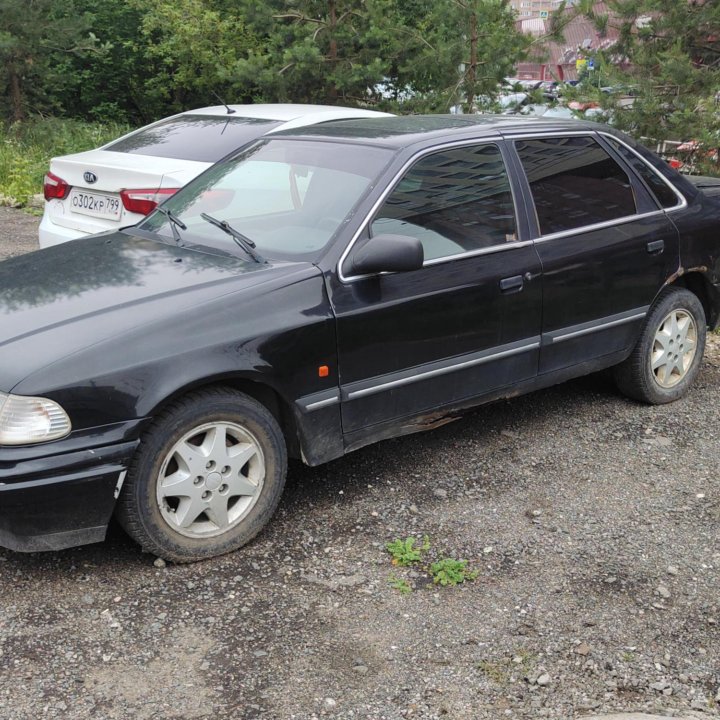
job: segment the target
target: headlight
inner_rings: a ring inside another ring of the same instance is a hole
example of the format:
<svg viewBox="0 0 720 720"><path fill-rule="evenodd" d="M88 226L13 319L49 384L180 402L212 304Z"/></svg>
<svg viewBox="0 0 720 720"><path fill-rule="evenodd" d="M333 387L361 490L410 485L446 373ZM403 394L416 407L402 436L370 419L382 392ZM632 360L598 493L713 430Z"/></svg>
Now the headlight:
<svg viewBox="0 0 720 720"><path fill-rule="evenodd" d="M19 445L45 442L63 437L70 433L72 428L71 423L65 411L56 403L48 399L36 397L25 397L0 393L0 445Z"/></svg>

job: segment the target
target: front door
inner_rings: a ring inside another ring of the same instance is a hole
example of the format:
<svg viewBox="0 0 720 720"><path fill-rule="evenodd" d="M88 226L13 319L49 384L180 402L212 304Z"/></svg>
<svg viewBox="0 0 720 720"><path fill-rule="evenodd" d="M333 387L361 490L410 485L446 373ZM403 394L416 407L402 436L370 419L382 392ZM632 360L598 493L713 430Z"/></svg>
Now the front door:
<svg viewBox="0 0 720 720"><path fill-rule="evenodd" d="M423 155L395 184L342 265L346 277L330 280L330 295L337 322L343 429L348 446L353 446L353 435L374 432L381 436L384 423L396 429L406 421L535 376L537 372L541 311L540 265L533 243L519 236L512 189L499 143L474 143ZM425 252L425 266L416 271L359 277L349 276L353 250L359 249L366 238L383 233L404 234L420 238Z"/></svg>

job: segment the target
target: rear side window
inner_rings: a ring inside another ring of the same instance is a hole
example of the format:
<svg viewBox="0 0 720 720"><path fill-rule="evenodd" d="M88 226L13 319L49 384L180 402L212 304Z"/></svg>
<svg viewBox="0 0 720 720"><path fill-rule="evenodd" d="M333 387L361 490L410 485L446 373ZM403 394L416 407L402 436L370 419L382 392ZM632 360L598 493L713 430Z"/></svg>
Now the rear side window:
<svg viewBox="0 0 720 720"><path fill-rule="evenodd" d="M238 148L258 138L280 125L280 121L230 116L220 117L197 115L185 115L175 118L170 118L105 147L109 151L213 163Z"/></svg>
<svg viewBox="0 0 720 720"><path fill-rule="evenodd" d="M386 200L372 223L372 235L384 233L410 235L422 241L426 260L462 254L516 240L516 227L514 206L508 177L499 146L492 144L449 149L424 157L409 169Z"/></svg>
<svg viewBox="0 0 720 720"><path fill-rule="evenodd" d="M640 176L645 182L660 206L665 209L676 207L680 202L678 197L662 178L632 151L614 138L603 136L606 140Z"/></svg>
<svg viewBox="0 0 720 720"><path fill-rule="evenodd" d="M541 235L572 230L633 215L637 213L634 193L627 174L592 137L573 136L556 138L541 138L516 142L516 148L528 178L536 210Z"/></svg>

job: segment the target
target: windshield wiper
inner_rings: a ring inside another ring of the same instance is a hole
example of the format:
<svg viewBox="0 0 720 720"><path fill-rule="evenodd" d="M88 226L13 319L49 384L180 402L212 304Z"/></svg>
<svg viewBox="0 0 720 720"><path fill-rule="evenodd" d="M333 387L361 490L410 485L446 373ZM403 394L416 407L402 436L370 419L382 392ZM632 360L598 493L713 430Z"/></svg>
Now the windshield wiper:
<svg viewBox="0 0 720 720"><path fill-rule="evenodd" d="M184 231L187 230L187 226L169 210L162 207L155 207L156 211L161 213L168 219L175 242L179 245L182 239L178 230L178 227Z"/></svg>
<svg viewBox="0 0 720 720"><path fill-rule="evenodd" d="M201 216L204 220L217 227L232 237L239 246L258 263L266 264L267 260L254 250L256 246L255 242L235 229L226 221L219 220L205 213L201 213Z"/></svg>

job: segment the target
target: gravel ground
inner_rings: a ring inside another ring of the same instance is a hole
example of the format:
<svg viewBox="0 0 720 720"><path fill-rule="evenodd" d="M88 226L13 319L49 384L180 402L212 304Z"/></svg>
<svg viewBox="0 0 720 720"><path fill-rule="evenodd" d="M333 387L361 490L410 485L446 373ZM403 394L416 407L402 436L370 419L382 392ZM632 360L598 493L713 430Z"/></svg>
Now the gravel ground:
<svg viewBox="0 0 720 720"><path fill-rule="evenodd" d="M193 566L168 566L143 553L114 527L105 543L57 553L22 555L0 550L0 716L5 720L45 718L170 719L452 718L571 718L625 710L706 718L720 714L720 494L718 486L720 391L720 336L711 337L699 383L687 399L669 406L647 407L623 399L603 373L480 410L440 429L367 448L320 468L291 467L286 493L274 522L250 546L234 554ZM37 219L4 209L0 215L0 256L34 248ZM478 578L453 588L432 584L424 568L442 556L466 559ZM416 568L393 567L384 545L395 538L428 535L430 546Z"/></svg>
<svg viewBox="0 0 720 720"><path fill-rule="evenodd" d="M39 223L39 218L24 212L0 206L0 260L34 250L38 248L37 230Z"/></svg>

